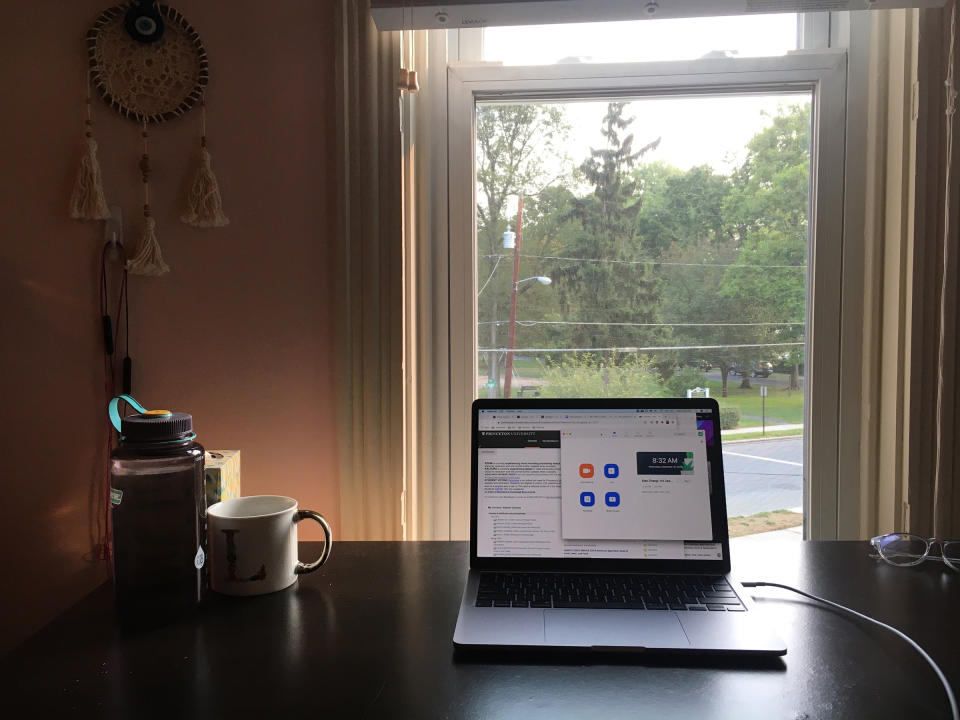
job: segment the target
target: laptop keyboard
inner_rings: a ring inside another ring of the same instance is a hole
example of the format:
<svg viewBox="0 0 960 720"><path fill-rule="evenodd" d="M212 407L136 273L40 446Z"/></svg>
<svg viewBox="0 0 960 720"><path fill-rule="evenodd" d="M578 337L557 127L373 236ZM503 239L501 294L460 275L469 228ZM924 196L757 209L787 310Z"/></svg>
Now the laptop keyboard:
<svg viewBox="0 0 960 720"><path fill-rule="evenodd" d="M596 608L695 611L726 611L743 612L745 608L723 576L691 576L687 575L530 573L481 572L475 606L480 607L572 608Z"/></svg>

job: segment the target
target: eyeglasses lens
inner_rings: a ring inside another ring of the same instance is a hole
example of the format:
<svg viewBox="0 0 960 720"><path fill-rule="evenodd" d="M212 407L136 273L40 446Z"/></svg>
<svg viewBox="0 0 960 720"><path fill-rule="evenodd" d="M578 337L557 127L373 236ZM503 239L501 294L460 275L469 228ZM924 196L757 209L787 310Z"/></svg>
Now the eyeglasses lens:
<svg viewBox="0 0 960 720"><path fill-rule="evenodd" d="M944 560L954 569L960 571L960 541L944 541L942 545L942 552Z"/></svg>
<svg viewBox="0 0 960 720"><path fill-rule="evenodd" d="M878 543L879 555L892 564L904 566L914 565L922 562L927 551L927 545L926 540L917 536L906 534L890 534L882 538Z"/></svg>

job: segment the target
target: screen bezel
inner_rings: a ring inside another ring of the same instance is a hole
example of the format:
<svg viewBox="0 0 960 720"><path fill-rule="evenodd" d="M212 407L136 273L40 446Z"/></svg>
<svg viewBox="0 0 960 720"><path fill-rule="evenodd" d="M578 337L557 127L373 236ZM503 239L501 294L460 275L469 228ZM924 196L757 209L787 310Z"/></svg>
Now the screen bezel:
<svg viewBox="0 0 960 720"><path fill-rule="evenodd" d="M714 398L625 398L578 399L478 399L473 402L472 409L470 567L474 569L561 572L571 571L610 572L670 572L726 574L730 571L729 543L719 420L719 406ZM675 559L663 560L591 558L515 558L481 557L477 556L479 410L561 410L566 408L579 410L642 409L646 410L669 409L710 409L712 416L715 444L707 449L711 470L711 520L715 541L722 543L722 560L687 560Z"/></svg>

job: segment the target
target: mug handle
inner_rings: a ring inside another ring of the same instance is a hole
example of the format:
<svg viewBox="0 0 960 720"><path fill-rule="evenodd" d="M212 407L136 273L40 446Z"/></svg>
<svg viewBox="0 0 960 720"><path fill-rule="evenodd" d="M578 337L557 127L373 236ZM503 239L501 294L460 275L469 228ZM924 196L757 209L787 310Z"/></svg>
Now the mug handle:
<svg viewBox="0 0 960 720"><path fill-rule="evenodd" d="M301 510L294 514L294 523L297 523L303 519L307 518L312 519L321 525L325 535L325 541L323 550L320 557L316 561L309 563L298 562L294 570L295 574L306 574L316 570L325 563L330 554L332 542L332 531L329 524L323 516L316 512L311 510Z"/></svg>

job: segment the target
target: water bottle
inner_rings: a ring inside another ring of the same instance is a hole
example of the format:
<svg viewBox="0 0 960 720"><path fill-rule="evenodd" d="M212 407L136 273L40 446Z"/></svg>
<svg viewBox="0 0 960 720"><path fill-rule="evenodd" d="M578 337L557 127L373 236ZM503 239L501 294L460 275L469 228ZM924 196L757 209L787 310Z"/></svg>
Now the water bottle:
<svg viewBox="0 0 960 720"><path fill-rule="evenodd" d="M111 420L119 433L119 444L110 456L110 491L113 550L113 572L117 610L123 620L154 620L197 609L206 596L206 505L204 485L204 448L196 441L191 414L163 410L146 410L130 396L121 395L111 401L109 409ZM118 409L120 401L126 401L137 413L120 418Z"/></svg>

